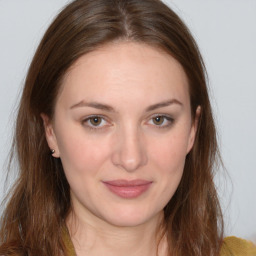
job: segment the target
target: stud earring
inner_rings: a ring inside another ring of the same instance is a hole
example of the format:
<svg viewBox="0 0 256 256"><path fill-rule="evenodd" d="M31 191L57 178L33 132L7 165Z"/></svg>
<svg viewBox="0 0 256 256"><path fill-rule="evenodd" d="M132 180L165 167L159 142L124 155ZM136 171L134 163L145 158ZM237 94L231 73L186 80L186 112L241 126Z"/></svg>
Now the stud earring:
<svg viewBox="0 0 256 256"><path fill-rule="evenodd" d="M51 154L54 154L55 152L55 150L53 149L51 149Z"/></svg>

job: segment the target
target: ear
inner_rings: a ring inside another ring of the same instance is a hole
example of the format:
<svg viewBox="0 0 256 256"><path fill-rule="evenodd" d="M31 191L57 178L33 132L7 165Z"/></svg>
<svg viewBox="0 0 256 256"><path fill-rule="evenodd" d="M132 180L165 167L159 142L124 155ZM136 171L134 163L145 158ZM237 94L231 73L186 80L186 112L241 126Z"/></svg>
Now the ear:
<svg viewBox="0 0 256 256"><path fill-rule="evenodd" d="M58 158L60 157L59 150L56 138L53 127L52 123L48 116L42 112L41 117L43 121L45 132L45 134L48 145L50 149L48 150L50 151L54 150L54 153L52 153L52 156L56 158Z"/></svg>
<svg viewBox="0 0 256 256"><path fill-rule="evenodd" d="M189 153L192 148L194 144L195 139L198 127L198 125L201 113L201 106L198 106L196 110L195 116L194 120L192 124L190 133L189 138L187 150L187 153Z"/></svg>

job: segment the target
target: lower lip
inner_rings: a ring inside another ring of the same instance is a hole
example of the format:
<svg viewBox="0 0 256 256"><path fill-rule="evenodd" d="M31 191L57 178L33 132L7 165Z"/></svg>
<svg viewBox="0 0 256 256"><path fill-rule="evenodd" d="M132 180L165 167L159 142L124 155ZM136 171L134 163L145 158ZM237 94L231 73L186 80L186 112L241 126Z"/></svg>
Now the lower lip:
<svg viewBox="0 0 256 256"><path fill-rule="evenodd" d="M107 183L104 182L104 183L111 192L122 198L132 199L133 198L137 198L148 190L152 183L148 183L140 185L130 186L118 186Z"/></svg>

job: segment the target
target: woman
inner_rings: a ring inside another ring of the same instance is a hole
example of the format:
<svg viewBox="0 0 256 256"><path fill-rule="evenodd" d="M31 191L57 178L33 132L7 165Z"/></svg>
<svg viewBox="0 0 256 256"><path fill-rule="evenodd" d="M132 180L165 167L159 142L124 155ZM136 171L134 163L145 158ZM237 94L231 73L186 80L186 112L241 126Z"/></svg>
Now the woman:
<svg viewBox="0 0 256 256"><path fill-rule="evenodd" d="M39 46L29 69L19 109L14 143L20 167L20 173L2 218L0 255L121 255L184 255L242 255L254 255L250 243L234 238L223 239L222 215L213 181L214 167L219 158L213 119L206 86L203 62L195 42L186 27L175 13L158 0L93 0L77 0L68 5L58 16L47 31Z"/></svg>

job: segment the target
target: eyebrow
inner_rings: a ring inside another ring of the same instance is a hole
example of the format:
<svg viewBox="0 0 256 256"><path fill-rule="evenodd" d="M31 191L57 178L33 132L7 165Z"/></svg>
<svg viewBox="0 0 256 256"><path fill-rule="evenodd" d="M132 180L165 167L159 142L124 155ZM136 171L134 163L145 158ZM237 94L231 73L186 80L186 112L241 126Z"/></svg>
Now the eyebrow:
<svg viewBox="0 0 256 256"><path fill-rule="evenodd" d="M109 112L116 112L114 108L109 105L96 102L86 102L83 100L78 103L74 105L73 105L69 108L72 109L80 107L88 107L95 108L101 110L103 110ZM161 102L151 105L150 106L146 108L146 112L149 112L159 108L165 107L169 106L173 104L177 104L181 106L183 106L183 104L179 101L176 99L173 99Z"/></svg>
<svg viewBox="0 0 256 256"><path fill-rule="evenodd" d="M166 107L173 104L177 104L181 106L183 106L183 104L179 101L176 99L173 99L165 101L149 106L148 108L147 106L146 112L152 111L159 108Z"/></svg>
<svg viewBox="0 0 256 256"><path fill-rule="evenodd" d="M106 104L102 104L97 102L86 102L82 100L78 103L70 107L70 109L72 109L80 107L88 107L95 108L100 110L104 110L110 112L115 112L114 108Z"/></svg>

